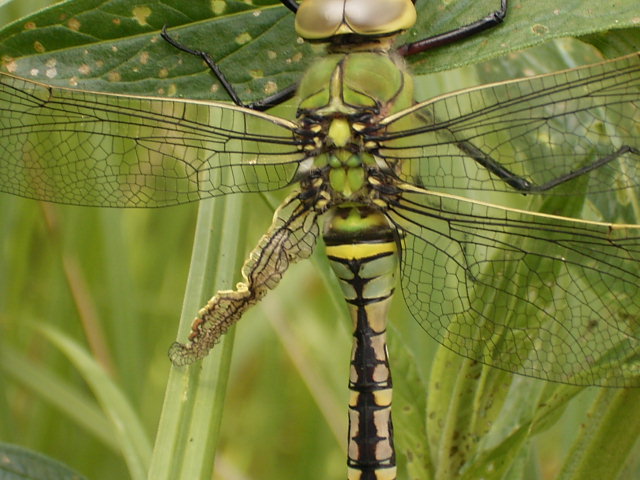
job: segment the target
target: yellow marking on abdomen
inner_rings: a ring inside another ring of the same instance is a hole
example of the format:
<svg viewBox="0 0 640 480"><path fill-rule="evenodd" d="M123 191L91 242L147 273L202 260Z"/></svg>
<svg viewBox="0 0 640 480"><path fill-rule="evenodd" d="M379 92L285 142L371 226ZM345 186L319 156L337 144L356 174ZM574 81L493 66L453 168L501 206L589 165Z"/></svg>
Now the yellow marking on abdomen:
<svg viewBox="0 0 640 480"><path fill-rule="evenodd" d="M335 245L326 247L326 252L327 256L352 260L353 259L361 259L387 253L395 253L397 249L395 242L385 242L381 243L371 243L349 244Z"/></svg>

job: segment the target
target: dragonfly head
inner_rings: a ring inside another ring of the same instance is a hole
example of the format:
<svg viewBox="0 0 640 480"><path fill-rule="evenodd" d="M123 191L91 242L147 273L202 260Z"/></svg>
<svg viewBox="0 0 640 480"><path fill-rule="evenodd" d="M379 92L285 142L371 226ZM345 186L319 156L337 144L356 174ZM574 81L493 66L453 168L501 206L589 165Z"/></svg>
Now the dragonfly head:
<svg viewBox="0 0 640 480"><path fill-rule="evenodd" d="M323 42L330 41L345 35L352 37L386 37L407 29L413 26L416 20L416 10L411 0L306 0L300 4L296 16L295 27L298 34L306 40Z"/></svg>

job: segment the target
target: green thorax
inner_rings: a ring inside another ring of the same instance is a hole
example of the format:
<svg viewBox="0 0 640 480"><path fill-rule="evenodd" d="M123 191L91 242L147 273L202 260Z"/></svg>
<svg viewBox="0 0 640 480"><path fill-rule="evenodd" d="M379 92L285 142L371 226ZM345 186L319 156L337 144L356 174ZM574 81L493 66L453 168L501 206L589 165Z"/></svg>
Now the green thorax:
<svg viewBox="0 0 640 480"><path fill-rule="evenodd" d="M359 202L367 193L367 167L376 167L375 152L376 144L370 140L371 134L377 127L380 119L411 106L413 102L413 89L412 78L405 70L401 59L396 58L385 49L364 50L344 53L332 53L319 59L307 72L303 78L298 91L300 100L298 117L301 125L314 135L314 142L307 147L314 159L314 166L319 169L328 168L328 183L340 202Z"/></svg>

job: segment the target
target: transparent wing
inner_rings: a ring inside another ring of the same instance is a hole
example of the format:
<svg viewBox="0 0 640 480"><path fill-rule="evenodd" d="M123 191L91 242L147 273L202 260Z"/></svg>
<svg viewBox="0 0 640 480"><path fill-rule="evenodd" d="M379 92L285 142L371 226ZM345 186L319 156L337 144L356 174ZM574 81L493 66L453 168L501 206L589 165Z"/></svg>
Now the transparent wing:
<svg viewBox="0 0 640 480"><path fill-rule="evenodd" d="M617 225L586 222L510 209L469 201L461 197L433 193L406 185L401 199L389 207L387 214L403 233L401 274L403 294L410 312L432 337L459 354L505 370L548 380L584 385L640 386L640 225Z"/></svg>
<svg viewBox="0 0 640 480"><path fill-rule="evenodd" d="M0 191L43 200L78 205L126 207L152 207L178 204L227 193L280 189L292 181L302 156L293 139L294 124L279 118L226 104L112 95L53 87L0 73Z"/></svg>
<svg viewBox="0 0 640 480"><path fill-rule="evenodd" d="M619 59L556 73L469 89L430 100L381 121L386 130L373 133L370 139L381 142L379 155L389 162L404 161L401 175L404 180L433 189L447 189L463 195L470 190L509 191L566 195L574 193L577 182L588 182L582 190L589 194L625 190L639 195L640 188L640 54L633 54Z"/></svg>

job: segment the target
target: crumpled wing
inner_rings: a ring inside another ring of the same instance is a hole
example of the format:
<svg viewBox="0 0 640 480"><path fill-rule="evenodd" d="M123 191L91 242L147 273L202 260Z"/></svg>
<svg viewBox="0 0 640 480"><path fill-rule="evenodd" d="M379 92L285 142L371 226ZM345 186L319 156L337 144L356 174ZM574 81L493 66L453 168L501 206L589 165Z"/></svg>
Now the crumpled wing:
<svg viewBox="0 0 640 480"><path fill-rule="evenodd" d="M268 291L276 287L285 272L291 264L309 257L314 250L319 233L318 212L299 201L299 193L295 192L287 198L275 212L273 222L268 232L263 236L258 245L250 254L242 269L243 281L237 284L236 290L227 290L218 292L199 313L192 326L188 344L173 343L168 355L175 366L190 364L205 356L229 327L239 320L249 308L261 300Z"/></svg>

